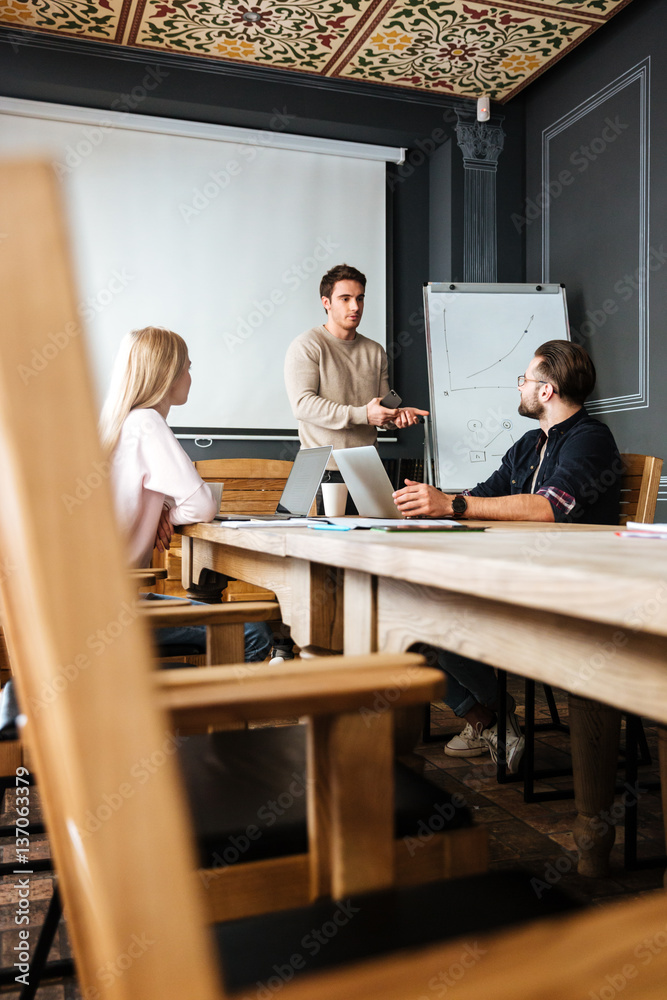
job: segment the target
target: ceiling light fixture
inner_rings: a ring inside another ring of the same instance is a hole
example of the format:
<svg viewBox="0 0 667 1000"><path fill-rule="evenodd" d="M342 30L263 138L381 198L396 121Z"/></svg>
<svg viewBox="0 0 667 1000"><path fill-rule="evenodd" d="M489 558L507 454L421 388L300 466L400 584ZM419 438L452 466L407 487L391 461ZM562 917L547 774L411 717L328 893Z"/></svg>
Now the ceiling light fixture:
<svg viewBox="0 0 667 1000"><path fill-rule="evenodd" d="M261 13L254 11L247 11L243 13L242 18L245 22L255 23L261 20Z"/></svg>
<svg viewBox="0 0 667 1000"><path fill-rule="evenodd" d="M490 99L487 95L477 98L477 120L481 122L489 121L490 115Z"/></svg>

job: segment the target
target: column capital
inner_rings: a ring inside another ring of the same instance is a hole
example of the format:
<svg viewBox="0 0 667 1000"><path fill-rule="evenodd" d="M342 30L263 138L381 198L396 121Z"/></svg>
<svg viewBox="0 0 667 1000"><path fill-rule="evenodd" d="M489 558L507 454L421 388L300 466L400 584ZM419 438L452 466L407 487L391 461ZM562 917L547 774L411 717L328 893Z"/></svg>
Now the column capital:
<svg viewBox="0 0 667 1000"><path fill-rule="evenodd" d="M463 153L465 166L475 167L495 170L500 154L503 150L505 134L501 125L504 116L495 115L487 122L477 122L475 111L465 111L457 109L456 113L458 121L456 126L457 142Z"/></svg>

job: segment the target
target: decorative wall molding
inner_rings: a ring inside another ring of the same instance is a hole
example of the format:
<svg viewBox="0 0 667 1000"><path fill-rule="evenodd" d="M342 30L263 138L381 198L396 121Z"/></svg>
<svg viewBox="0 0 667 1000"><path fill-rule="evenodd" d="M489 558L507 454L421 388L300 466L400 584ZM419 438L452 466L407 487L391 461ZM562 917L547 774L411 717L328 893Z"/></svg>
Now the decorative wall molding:
<svg viewBox="0 0 667 1000"><path fill-rule="evenodd" d="M251 82L268 83L274 86L285 85L350 96L421 105L426 107L456 109L471 103L469 99L448 94L432 93L383 84L320 76L296 71L262 67L243 63L225 62L211 58L176 52L150 51L86 39L60 37L23 29L12 29L0 24L0 44L6 43L16 55L24 48L60 52L75 57L96 57L123 63L138 63L143 66L155 64Z"/></svg>
<svg viewBox="0 0 667 1000"><path fill-rule="evenodd" d="M542 131L542 191L550 191L550 145L553 140L586 115L622 90L636 82L640 86L639 109L640 146L639 152L640 162L638 181L639 197L639 229L637 274L639 283L638 296L638 386L626 394L591 401L586 404L588 412L598 414L647 408L649 404L649 262L650 255L649 232L650 185L650 56L619 76ZM551 281L550 270L550 198L544 198L542 234L542 279L544 283Z"/></svg>
<svg viewBox="0 0 667 1000"><path fill-rule="evenodd" d="M477 122L476 110L457 110L456 136L463 155L464 171L464 235L463 280L469 282L495 282L497 278L496 180L497 163L504 146L505 134L501 126L504 116L493 116L489 122Z"/></svg>

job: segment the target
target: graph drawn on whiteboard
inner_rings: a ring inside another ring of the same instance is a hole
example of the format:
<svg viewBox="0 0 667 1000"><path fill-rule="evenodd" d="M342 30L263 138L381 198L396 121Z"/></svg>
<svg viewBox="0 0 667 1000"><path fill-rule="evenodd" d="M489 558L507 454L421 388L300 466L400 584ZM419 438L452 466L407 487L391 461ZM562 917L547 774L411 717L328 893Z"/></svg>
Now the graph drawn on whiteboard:
<svg viewBox="0 0 667 1000"><path fill-rule="evenodd" d="M517 376L524 373L538 346L548 340L569 338L564 289L559 285L442 284L425 285L424 292L430 387L430 404L436 486L448 490L471 487L484 480L499 466L503 455L527 430L535 428L536 422L517 413L519 400Z"/></svg>

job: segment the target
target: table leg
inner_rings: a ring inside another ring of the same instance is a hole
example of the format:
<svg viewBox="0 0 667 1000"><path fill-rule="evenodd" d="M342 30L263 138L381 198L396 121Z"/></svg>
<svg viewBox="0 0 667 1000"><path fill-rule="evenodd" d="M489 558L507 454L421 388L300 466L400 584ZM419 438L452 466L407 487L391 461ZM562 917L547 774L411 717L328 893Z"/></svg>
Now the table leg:
<svg viewBox="0 0 667 1000"><path fill-rule="evenodd" d="M572 747L575 799L578 814L574 828L574 837L579 853L578 873L592 877L606 877L609 870L609 856L615 840L615 829L610 812L614 797L620 730L621 711L570 693L569 698L569 719Z"/></svg>
<svg viewBox="0 0 667 1000"><path fill-rule="evenodd" d="M181 536L181 585L185 591L189 590L193 582L193 539L187 536Z"/></svg>
<svg viewBox="0 0 667 1000"><path fill-rule="evenodd" d="M344 579L344 647L346 655L359 655L377 651L377 578L367 573L346 569Z"/></svg>
<svg viewBox="0 0 667 1000"><path fill-rule="evenodd" d="M389 887L395 882L394 836L393 727L392 713L386 711L362 716L359 712L332 716L319 716L310 720L308 735L309 776L308 787L308 811L311 899L330 894L337 900L351 894Z"/></svg>
<svg viewBox="0 0 667 1000"><path fill-rule="evenodd" d="M291 588L291 616L289 622L293 639L302 648L312 646L327 651L337 652L343 649L343 571L334 567L294 558L291 562L289 583Z"/></svg>

